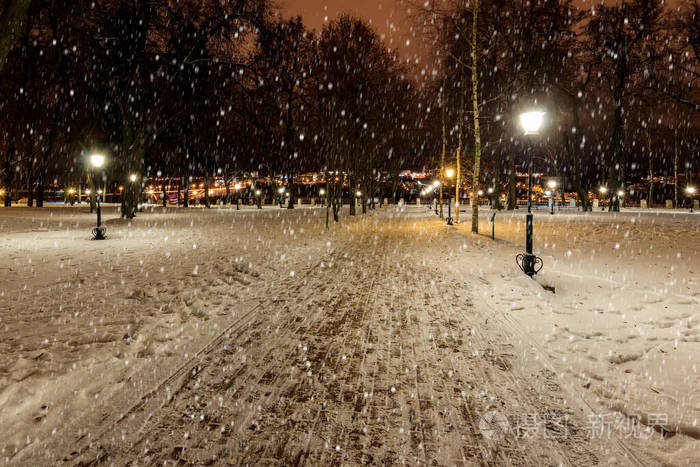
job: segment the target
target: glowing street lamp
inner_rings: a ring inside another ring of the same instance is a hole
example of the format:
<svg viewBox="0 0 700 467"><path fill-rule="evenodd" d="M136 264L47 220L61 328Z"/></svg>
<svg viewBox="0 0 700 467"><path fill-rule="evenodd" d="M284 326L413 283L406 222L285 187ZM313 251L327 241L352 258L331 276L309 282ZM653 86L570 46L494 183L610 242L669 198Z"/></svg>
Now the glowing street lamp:
<svg viewBox="0 0 700 467"><path fill-rule="evenodd" d="M599 189L599 191L601 195L601 200L603 204L602 209L604 212L605 208L605 196L608 190L607 191L607 187L603 186L602 185Z"/></svg>
<svg viewBox="0 0 700 467"><path fill-rule="evenodd" d="M105 156L101 154L94 154L90 155L90 162L91 166L95 168L99 168L103 166L105 161Z"/></svg>
<svg viewBox="0 0 700 467"><path fill-rule="evenodd" d="M101 225L101 202L102 190L97 190L96 202L97 204L97 226L92 230L93 235L93 239L97 240L101 240L105 239L106 228ZM101 154L93 154L88 157L94 172L99 169L104 165L105 161L105 156ZM94 180L94 174L93 177Z"/></svg>
<svg viewBox="0 0 700 467"><path fill-rule="evenodd" d="M261 202L261 196L262 192L259 188L255 190L256 202L258 209L262 209Z"/></svg>
<svg viewBox="0 0 700 467"><path fill-rule="evenodd" d="M549 188L548 193L547 191L547 196L550 196L549 202L550 206L550 214L553 215L554 213L554 206L555 200L553 199L554 195L554 191L557 186L557 181L555 180L550 180L546 183Z"/></svg>
<svg viewBox="0 0 700 467"><path fill-rule="evenodd" d="M526 219L526 254L517 256L516 259L522 271L527 275L531 277L535 275L543 265L542 260L533 254L533 225L532 202L532 180L533 154L531 138L528 138L529 163L528 166L528 209ZM520 123L526 137L530 137L539 135L544 119L545 112L540 111L531 111L520 114Z"/></svg>
<svg viewBox="0 0 700 467"><path fill-rule="evenodd" d="M690 212L693 213L694 211L694 196L696 192L696 188L692 186L687 186L685 190L687 194L690 199Z"/></svg>
<svg viewBox="0 0 700 467"><path fill-rule="evenodd" d="M451 213L451 194L448 194L448 215L446 221L447 225L453 225L453 219ZM453 178L455 174L455 170L451 168L449 168L445 170L445 174L448 179L452 179ZM456 207L457 211L459 209L457 205ZM442 196L441 198L441 203L442 201ZM439 181L438 184L439 186Z"/></svg>
<svg viewBox="0 0 700 467"><path fill-rule="evenodd" d="M326 190L322 188L319 191L319 195L321 199L321 206L324 207L325 205L325 198Z"/></svg>
<svg viewBox="0 0 700 467"><path fill-rule="evenodd" d="M520 114L520 122L522 127L524 131L525 136L538 136L545 116L545 112L539 111L530 111Z"/></svg>
<svg viewBox="0 0 700 467"><path fill-rule="evenodd" d="M241 184L240 183L236 183L234 186L234 190L237 192L236 197L236 210L240 210L240 197L238 193L238 192L241 188Z"/></svg>

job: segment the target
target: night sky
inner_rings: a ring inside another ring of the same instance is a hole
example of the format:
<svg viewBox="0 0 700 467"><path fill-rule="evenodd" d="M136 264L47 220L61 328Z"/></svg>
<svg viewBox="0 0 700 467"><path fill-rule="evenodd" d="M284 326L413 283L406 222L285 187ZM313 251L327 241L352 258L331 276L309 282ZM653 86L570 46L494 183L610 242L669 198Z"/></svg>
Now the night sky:
<svg viewBox="0 0 700 467"><path fill-rule="evenodd" d="M321 29L325 21L330 21L343 13L349 13L368 20L373 24L377 31L386 41L389 47L399 49L399 51L408 56L412 56L416 53L422 54L424 49L421 39L414 37L412 30L412 23L408 13L409 7L404 0L280 0L283 15L290 16L300 15L309 28L317 31Z"/></svg>

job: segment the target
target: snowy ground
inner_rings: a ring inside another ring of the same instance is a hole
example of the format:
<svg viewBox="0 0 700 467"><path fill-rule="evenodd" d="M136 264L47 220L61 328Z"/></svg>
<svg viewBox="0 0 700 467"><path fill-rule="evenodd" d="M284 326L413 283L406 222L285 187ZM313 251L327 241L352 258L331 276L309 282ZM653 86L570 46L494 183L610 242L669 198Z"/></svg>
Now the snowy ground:
<svg viewBox="0 0 700 467"><path fill-rule="evenodd" d="M514 263L524 238L524 212L496 215L496 240L470 233L469 224L448 227L423 207L386 207L368 216L349 219L325 231L323 209L154 209L127 223L107 207L108 241L89 240L94 218L85 207L56 207L0 209L0 461L11 464L134 465L396 463L448 465L459 464L676 464L700 464L700 324L700 216L681 213L538 213L535 218L535 246L545 263L536 283L523 275ZM482 211L481 232L490 232L488 211Z"/></svg>

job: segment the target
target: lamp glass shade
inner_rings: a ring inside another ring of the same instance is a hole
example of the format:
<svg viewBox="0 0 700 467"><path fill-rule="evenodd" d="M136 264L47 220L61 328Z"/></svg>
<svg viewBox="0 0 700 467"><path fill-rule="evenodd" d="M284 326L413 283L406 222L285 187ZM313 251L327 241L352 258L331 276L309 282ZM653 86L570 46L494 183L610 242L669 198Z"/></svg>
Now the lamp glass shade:
<svg viewBox="0 0 700 467"><path fill-rule="evenodd" d="M97 168L102 166L103 165L105 160L105 156L100 154L91 154L89 160L90 158L90 163L92 166Z"/></svg>
<svg viewBox="0 0 700 467"><path fill-rule="evenodd" d="M543 122L545 113L540 111L533 111L531 112L525 112L520 115L520 122L523 129L526 135L538 135Z"/></svg>

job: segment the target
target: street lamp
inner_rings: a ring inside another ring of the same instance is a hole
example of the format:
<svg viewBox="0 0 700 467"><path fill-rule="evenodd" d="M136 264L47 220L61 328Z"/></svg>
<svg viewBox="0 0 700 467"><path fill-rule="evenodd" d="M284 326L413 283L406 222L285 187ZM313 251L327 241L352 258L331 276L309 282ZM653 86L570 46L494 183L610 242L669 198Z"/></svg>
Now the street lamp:
<svg viewBox="0 0 700 467"><path fill-rule="evenodd" d="M433 202L436 216L437 214L438 216L438 204L436 191L440 185L440 181L439 180L435 180L432 184L433 190L432 188L433 198Z"/></svg>
<svg viewBox="0 0 700 467"><path fill-rule="evenodd" d="M92 231L93 239L97 240L101 240L105 239L106 228L101 225L101 200L102 190L97 190L96 202L97 204L97 226ZM101 154L92 154L89 158L90 164L93 168L94 172L101 168L104 164L105 160L105 156Z"/></svg>
<svg viewBox="0 0 700 467"><path fill-rule="evenodd" d="M326 190L322 188L319 190L319 194L321 201L321 206L324 207L325 207L325 198Z"/></svg>
<svg viewBox="0 0 700 467"><path fill-rule="evenodd" d="M696 188L692 186L687 186L685 191L690 199L690 213L694 213L694 196L696 192Z"/></svg>
<svg viewBox="0 0 700 467"><path fill-rule="evenodd" d="M550 200L550 214L554 215L554 191L557 186L557 182L554 180L549 180L547 184L550 190L549 192Z"/></svg>
<svg viewBox="0 0 700 467"><path fill-rule="evenodd" d="M599 189L599 191L601 194L601 200L603 203L602 209L604 212L605 208L605 204L604 203L605 199L605 195L607 192L607 187L603 186L602 185Z"/></svg>
<svg viewBox="0 0 700 467"><path fill-rule="evenodd" d="M238 193L241 187L241 185L240 183L236 183L234 186L234 190L236 191L236 210L240 210L240 197Z"/></svg>
<svg viewBox="0 0 700 467"><path fill-rule="evenodd" d="M620 207L622 207L623 202L624 192L623 190L618 190L617 193L617 195L619 202Z"/></svg>
<svg viewBox="0 0 700 467"><path fill-rule="evenodd" d="M260 189L256 189L255 192L257 205L258 209L262 209L261 204L261 193L262 193Z"/></svg>
<svg viewBox="0 0 700 467"><path fill-rule="evenodd" d="M452 194L448 193L448 215L446 221L447 225L453 225L453 219L451 213L451 195ZM451 168L447 168L445 171L445 174L448 179L452 179L453 178L455 174L455 170ZM456 204L456 209L459 209L457 205Z"/></svg>
<svg viewBox="0 0 700 467"><path fill-rule="evenodd" d="M532 202L532 179L533 151L530 137L539 135L540 130L543 122L545 113L540 111L531 111L520 114L520 123L525 135L528 139L529 162L528 167L528 210L526 218L526 254L520 254L516 257L516 261L523 272L527 275L531 277L541 270L543 264L542 259L533 254L533 225Z"/></svg>

